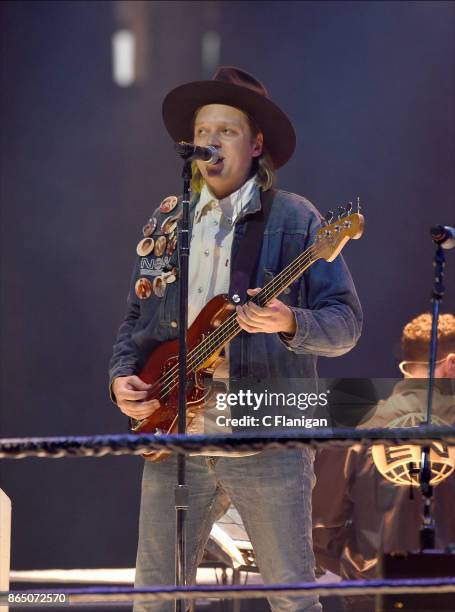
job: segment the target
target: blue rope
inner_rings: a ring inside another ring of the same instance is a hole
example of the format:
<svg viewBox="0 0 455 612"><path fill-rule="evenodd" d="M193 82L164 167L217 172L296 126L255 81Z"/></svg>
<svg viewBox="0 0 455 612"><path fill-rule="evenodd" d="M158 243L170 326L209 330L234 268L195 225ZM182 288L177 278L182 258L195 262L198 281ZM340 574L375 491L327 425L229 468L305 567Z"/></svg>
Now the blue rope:
<svg viewBox="0 0 455 612"><path fill-rule="evenodd" d="M130 594L129 600L138 599L137 595L148 595L147 599L192 599L218 596L240 598L263 597L272 593L289 594L303 592L317 592L343 595L344 592L360 595L372 591L379 593L422 592L455 592L455 577L442 577L438 578L429 578L385 579L345 581L333 583L324 583L306 582L286 584L256 585L200 585L179 587L166 585L165 586L134 588L130 587L91 587L79 588L11 591L12 595L38 593L42 594L53 593L64 594L70 599L83 601L83 596L105 596L115 602L114 595L120 595L123 599Z"/></svg>
<svg viewBox="0 0 455 612"><path fill-rule="evenodd" d="M398 445L411 442L420 446L431 445L432 441L439 440L450 446L455 446L455 427L421 426L417 428L356 429L350 428L336 429L322 428L306 432L294 430L279 434L263 435L244 433L237 434L208 436L202 435L133 435L129 434L84 436L25 438L8 438L0 439L0 458L49 457L65 457L96 456L128 454L142 454L147 451L164 449L174 452L194 453L203 450L251 450L260 451L265 449L282 447L291 448L331 446L345 447L357 442L369 445L376 443L391 445Z"/></svg>

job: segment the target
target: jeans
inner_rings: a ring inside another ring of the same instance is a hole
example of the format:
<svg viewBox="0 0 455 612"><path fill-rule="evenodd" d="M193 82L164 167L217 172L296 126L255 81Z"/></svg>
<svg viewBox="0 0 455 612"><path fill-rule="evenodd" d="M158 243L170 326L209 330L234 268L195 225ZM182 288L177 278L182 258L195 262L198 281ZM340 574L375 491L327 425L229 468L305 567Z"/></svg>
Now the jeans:
<svg viewBox="0 0 455 612"><path fill-rule="evenodd" d="M242 457L216 457L196 456L187 458L187 481L190 493L186 524L187 583L194 583L197 567L200 561L214 521L219 517L227 493L240 514L253 546L264 583L290 583L302 581L313 581L315 560L312 548L311 515L311 494L315 481L313 468L314 452L306 449L267 450L254 455ZM135 587L170 584L175 582L175 530L174 485L176 481L176 455L158 463L145 462L143 477ZM276 596L268 598L273 612L320 612L322 608L316 596L310 595ZM149 602L135 605L134 612L174 612L174 602Z"/></svg>

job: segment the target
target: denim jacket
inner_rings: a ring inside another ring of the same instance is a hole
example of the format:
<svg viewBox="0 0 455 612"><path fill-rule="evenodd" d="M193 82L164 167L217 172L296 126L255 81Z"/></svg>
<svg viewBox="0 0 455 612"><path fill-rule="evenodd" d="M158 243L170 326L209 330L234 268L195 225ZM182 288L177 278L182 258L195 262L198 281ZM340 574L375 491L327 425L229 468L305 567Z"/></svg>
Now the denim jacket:
<svg viewBox="0 0 455 612"><path fill-rule="evenodd" d="M278 298L293 309L297 327L295 335L291 340L285 340L280 334L250 333L242 331L230 344L230 377L241 378L245 377L308 378L316 377L317 356L333 357L344 354L354 347L361 333L362 311L351 276L342 256L338 256L333 262L317 261ZM178 281L167 285L164 297L152 296L144 301L137 298L134 286L140 275L151 274L163 264L151 254L148 258L138 257L134 268L124 321L120 326L109 367L110 383L117 377L139 373L150 353L162 342L178 337ZM261 287L311 245L321 222L321 216L309 201L299 195L277 190L266 227L253 287ZM232 261L247 227L249 215L262 207L258 191L250 203L248 210L236 223L231 256ZM178 266L177 249L167 264ZM195 196L190 205L190 218L192 218L197 201ZM165 215L156 212L159 227Z"/></svg>

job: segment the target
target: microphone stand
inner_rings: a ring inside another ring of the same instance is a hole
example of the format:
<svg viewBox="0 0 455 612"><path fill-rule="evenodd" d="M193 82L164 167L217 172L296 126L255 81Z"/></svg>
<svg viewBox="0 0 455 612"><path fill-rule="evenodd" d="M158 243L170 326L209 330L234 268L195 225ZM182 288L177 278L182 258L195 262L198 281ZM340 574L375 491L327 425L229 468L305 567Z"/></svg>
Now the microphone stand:
<svg viewBox="0 0 455 612"><path fill-rule="evenodd" d="M445 292L445 288L443 282L444 277L445 257L442 247L438 243L433 263L434 267L434 278L432 298L432 324L430 344L430 350L427 407L425 424L430 425L431 421L434 381L434 375L437 350L437 336L438 322L441 302ZM433 492L433 488L430 484L431 476L431 468L429 460L430 447L426 446L422 450L422 466L420 472L420 488L424 499L423 522L420 531L420 546L421 550L428 549L434 549L435 545L435 528L434 521L431 515L431 508Z"/></svg>
<svg viewBox="0 0 455 612"><path fill-rule="evenodd" d="M188 297L189 255L189 218L190 186L192 175L192 155L182 155L184 162L182 174L183 182L182 218L178 230L179 274L180 281L179 290L179 383L178 406L178 434L186 434L186 426L187 351ZM176 586L185 586L186 576L185 523L189 500L189 489L186 483L186 455L180 451L177 455L177 483L174 490L175 496L176 523L175 568L175 580ZM174 612L185 612L185 600L175 600Z"/></svg>

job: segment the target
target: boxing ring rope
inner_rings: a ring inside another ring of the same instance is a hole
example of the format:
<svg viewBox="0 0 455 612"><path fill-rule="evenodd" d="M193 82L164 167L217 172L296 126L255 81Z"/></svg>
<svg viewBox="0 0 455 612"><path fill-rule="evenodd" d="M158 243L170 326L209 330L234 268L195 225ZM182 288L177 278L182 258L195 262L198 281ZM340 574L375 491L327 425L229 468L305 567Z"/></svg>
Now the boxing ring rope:
<svg viewBox="0 0 455 612"><path fill-rule="evenodd" d="M108 435L28 438L0 438L0 458L19 459L29 457L59 458L68 457L99 457L107 455L138 455L155 450L190 453L219 450L232 451L258 451L283 448L289 449L307 447L315 449L322 447L347 447L355 443L370 444L399 445L412 441L413 445L430 446L436 439L450 446L455 446L455 427L427 426L414 427L365 429L343 428L334 430L330 428L318 428L317 434L302 435L301 430L297 433L291 431L284 433L262 436L255 434L241 433L233 435L131 435Z"/></svg>
<svg viewBox="0 0 455 612"><path fill-rule="evenodd" d="M377 594L448 593L455 592L455 577L447 578L387 579L347 581L328 583L322 585L312 582L305 582L288 584L213 586L189 586L185 587L165 586L143 588L116 587L58 589L58 594L65 595L70 604L85 603L114 603L140 601L166 601L178 599L193 600L204 598L215 598L246 599L263 598L269 595L277 594L284 595L298 595L304 592L322 596L348 596ZM48 589L39 591L33 590L10 591L11 595L32 594L47 594L56 593L56 589Z"/></svg>
<svg viewBox="0 0 455 612"><path fill-rule="evenodd" d="M356 429L352 428L318 428L317 435L312 431L303 436L301 430L268 435L241 433L233 435L111 435L23 438L0 438L0 459L86 457L100 457L108 455L138 455L155 450L190 453L219 450L234 451L296 448L347 447L355 443L370 444L397 445L411 442L415 445L430 446L437 440L451 446L455 446L455 427L441 427L432 425L413 428ZM58 593L66 596L70 604L89 603L114 603L139 601L214 598L244 599L263 598L270 594L297 595L306 592L321 596L347 596L381 594L442 593L455 593L455 577L444 578L388 579L345 581L326 583L305 582L292 584L246 585L203 585L180 587L166 585L146 588L116 587L97 587L10 591L10 595L17 596L40 593ZM5 604L4 594L0 593L0 605Z"/></svg>

